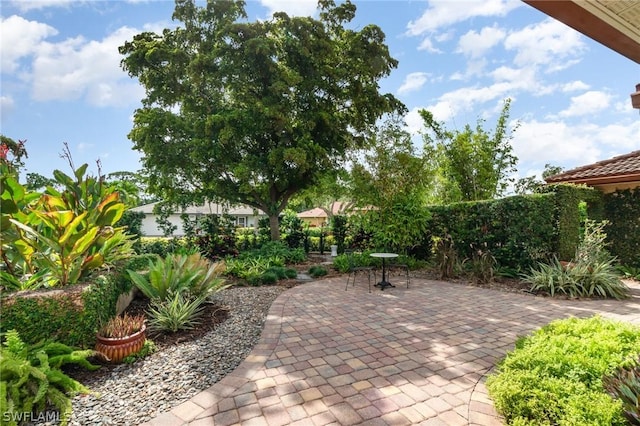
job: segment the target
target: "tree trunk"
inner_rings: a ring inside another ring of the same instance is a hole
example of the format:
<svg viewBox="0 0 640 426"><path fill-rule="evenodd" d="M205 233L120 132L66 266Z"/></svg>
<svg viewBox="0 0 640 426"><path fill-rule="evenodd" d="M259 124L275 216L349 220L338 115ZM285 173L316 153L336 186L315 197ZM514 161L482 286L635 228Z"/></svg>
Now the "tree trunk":
<svg viewBox="0 0 640 426"><path fill-rule="evenodd" d="M272 214L269 215L269 220L271 235L271 239L272 241L276 241L280 240L279 219L279 215L277 214L274 215Z"/></svg>

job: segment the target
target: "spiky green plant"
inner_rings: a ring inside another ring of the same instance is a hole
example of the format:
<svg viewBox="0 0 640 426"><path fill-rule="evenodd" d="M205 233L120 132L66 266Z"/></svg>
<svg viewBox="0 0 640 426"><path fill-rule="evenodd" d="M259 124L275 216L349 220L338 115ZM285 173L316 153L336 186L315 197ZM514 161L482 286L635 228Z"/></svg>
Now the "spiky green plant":
<svg viewBox="0 0 640 426"><path fill-rule="evenodd" d="M100 328L99 333L100 336L108 338L122 338L130 336L139 331L143 328L146 318L143 314L137 315L130 315L126 314L112 318Z"/></svg>
<svg viewBox="0 0 640 426"><path fill-rule="evenodd" d="M149 324L151 330L174 332L181 330L193 329L200 324L199 317L203 314L205 298L199 297L190 299L178 291L165 300L153 299L148 311L150 317Z"/></svg>
<svg viewBox="0 0 640 426"><path fill-rule="evenodd" d="M89 389L60 370L61 366L67 364L76 364L93 371L99 367L88 362L87 358L95 354L92 350L76 350L66 345L60 343L50 342L33 345L26 345L21 339L17 331L12 330L7 332L5 341L0 348L0 405L3 411L2 424L17 425L17 419L26 413L41 412L51 405L59 409L61 425L66 425L72 410L71 398L77 393L90 393Z"/></svg>
<svg viewBox="0 0 640 426"><path fill-rule="evenodd" d="M633 425L640 425L640 359L637 359L629 365L619 367L614 373L603 378L603 384L608 393L613 397L620 400L622 403L624 417Z"/></svg>
<svg viewBox="0 0 640 426"><path fill-rule="evenodd" d="M172 294L187 292L196 297L206 297L227 287L219 276L222 267L216 263L212 264L198 253L190 255L170 255L163 259L159 257L155 261L149 261L149 271L147 275L143 275L135 271L128 270L129 275L136 286L150 299L164 301Z"/></svg>

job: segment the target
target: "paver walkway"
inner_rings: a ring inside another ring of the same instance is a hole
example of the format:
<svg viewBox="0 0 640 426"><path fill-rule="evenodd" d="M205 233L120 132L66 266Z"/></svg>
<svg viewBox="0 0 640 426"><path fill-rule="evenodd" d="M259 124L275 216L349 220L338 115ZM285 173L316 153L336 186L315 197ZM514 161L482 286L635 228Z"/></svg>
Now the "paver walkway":
<svg viewBox="0 0 640 426"><path fill-rule="evenodd" d="M239 367L216 384L170 411L155 418L146 425L328 425L502 425L483 386L485 375L507 351L513 349L515 339L555 319L570 316L588 317L595 314L640 323L640 294L624 301L573 301L544 298L436 281L413 279L408 290L398 278L396 288L367 292L366 282L358 282L355 287L344 290L345 279L341 277L306 283L288 290L279 296L271 307L259 344Z"/></svg>

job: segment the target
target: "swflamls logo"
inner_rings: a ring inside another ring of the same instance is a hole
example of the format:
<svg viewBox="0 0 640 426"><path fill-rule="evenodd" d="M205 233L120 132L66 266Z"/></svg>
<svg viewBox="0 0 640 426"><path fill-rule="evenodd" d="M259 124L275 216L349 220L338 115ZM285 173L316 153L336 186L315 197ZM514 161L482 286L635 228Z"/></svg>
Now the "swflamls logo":
<svg viewBox="0 0 640 426"><path fill-rule="evenodd" d="M32 412L3 412L2 417L3 422L14 422L20 424L24 422L39 423L52 423L56 424L61 422L61 414L58 412L54 412L49 411L45 412L40 412L36 413Z"/></svg>

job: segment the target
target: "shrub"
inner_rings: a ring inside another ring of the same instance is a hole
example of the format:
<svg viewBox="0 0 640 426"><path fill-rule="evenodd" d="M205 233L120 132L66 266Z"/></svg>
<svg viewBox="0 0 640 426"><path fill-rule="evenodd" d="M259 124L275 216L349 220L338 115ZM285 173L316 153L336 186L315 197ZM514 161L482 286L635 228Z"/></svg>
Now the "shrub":
<svg viewBox="0 0 640 426"><path fill-rule="evenodd" d="M311 277L316 278L327 275L328 272L326 268L323 267L318 265L315 265L310 267L308 271Z"/></svg>
<svg viewBox="0 0 640 426"><path fill-rule="evenodd" d="M71 397L78 393L89 393L88 389L82 384L65 374L60 368L67 364L76 364L93 371L100 366L90 364L86 359L95 353L91 350L77 351L64 344L51 342L34 345L27 345L21 339L18 332L14 330L9 330L6 335L6 339L0 348L0 404L3 424L16 425L18 420L27 413L42 412L49 405L55 406L59 410L61 423L66 425L72 410Z"/></svg>
<svg viewBox="0 0 640 426"><path fill-rule="evenodd" d="M529 425L555 424L578 425L625 425L620 405L604 392L602 377L640 352L640 329L632 325L605 319L596 316L588 319L571 318L552 322L528 336L517 341L515 350L507 354L506 358L500 362L496 371L487 379L487 387L498 411L504 416L508 424Z"/></svg>
<svg viewBox="0 0 640 426"><path fill-rule="evenodd" d="M470 260L471 272L476 283L485 284L493 281L495 272L496 260L489 249L486 249L486 243L484 248L476 248L473 252Z"/></svg>
<svg viewBox="0 0 640 426"><path fill-rule="evenodd" d="M285 274L286 278L291 279L292 279L296 278L298 273L297 272L296 270L291 268L287 268L286 270L285 268Z"/></svg>
<svg viewBox="0 0 640 426"><path fill-rule="evenodd" d="M633 190L622 190L604 195L604 208L607 221L606 231L610 244L610 250L619 260L621 264L640 268L640 225L638 205L640 205L640 187Z"/></svg>
<svg viewBox="0 0 640 426"><path fill-rule="evenodd" d="M286 268L281 266L272 266L265 271L265 273L272 273L276 275L277 280L281 280L287 278Z"/></svg>
<svg viewBox="0 0 640 426"><path fill-rule="evenodd" d="M573 297L612 297L618 299L628 297L629 290L619 277L613 260L603 247L606 237L602 230L603 225L587 220L585 224L585 231L583 239L577 249L574 262L564 265L555 258L550 264L540 263L537 269L533 268L530 273L523 276L523 280L531 284L531 291L546 291L552 296L556 293L563 293Z"/></svg>
<svg viewBox="0 0 640 426"><path fill-rule="evenodd" d="M202 297L190 298L185 297L182 292L176 292L171 294L164 300L157 298L151 300L151 304L148 311L150 317L149 322L149 327L151 331L162 331L175 332L179 330L185 330L192 329L200 324L199 317L203 314L205 298Z"/></svg>
<svg viewBox="0 0 640 426"><path fill-rule="evenodd" d="M163 259L159 258L154 262L150 261L148 275L143 275L135 271L128 270L129 276L138 289L149 298L163 301L171 294L187 292L196 297L205 297L226 287L219 275L220 268L219 264L212 264L198 254L192 255L171 255Z"/></svg>
<svg viewBox="0 0 640 426"><path fill-rule="evenodd" d="M63 290L40 290L29 295L14 294L2 297L2 321L0 321L0 332L16 329L25 342L31 344L50 339L71 346L89 348L94 346L96 333L101 324L105 323L116 314L116 306L119 296L131 290L131 284L120 272L95 277L90 283L68 286Z"/></svg>
<svg viewBox="0 0 640 426"><path fill-rule="evenodd" d="M611 396L621 401L625 418L633 425L640 425L640 364L639 359L635 359L632 363L617 368L614 373L603 378L604 387Z"/></svg>
<svg viewBox="0 0 640 426"><path fill-rule="evenodd" d="M435 256L435 262L440 274L441 279L451 278L454 277L454 269L458 261L458 257L453 238L447 233L444 237L432 237L432 250Z"/></svg>
<svg viewBox="0 0 640 426"><path fill-rule="evenodd" d="M260 276L260 280L262 284L269 285L275 284L278 280L278 276L275 272L267 271Z"/></svg>

